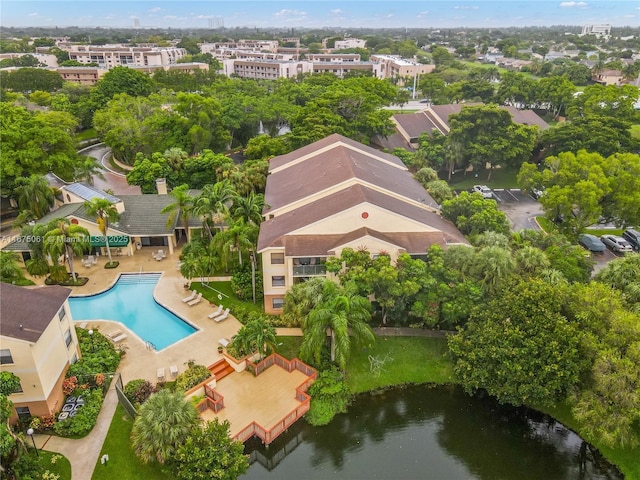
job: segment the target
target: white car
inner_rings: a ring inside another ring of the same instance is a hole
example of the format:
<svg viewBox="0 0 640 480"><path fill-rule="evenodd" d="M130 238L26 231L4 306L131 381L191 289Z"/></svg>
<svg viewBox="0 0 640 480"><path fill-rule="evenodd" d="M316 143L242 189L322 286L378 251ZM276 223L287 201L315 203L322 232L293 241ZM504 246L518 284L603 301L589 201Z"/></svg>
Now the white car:
<svg viewBox="0 0 640 480"><path fill-rule="evenodd" d="M473 192L478 193L479 193L485 198L493 198L493 194L492 190L488 187L484 185L475 185L473 188Z"/></svg>
<svg viewBox="0 0 640 480"><path fill-rule="evenodd" d="M621 253L633 251L632 245L628 242L622 237L614 235L604 235L600 237L603 243L615 252Z"/></svg>

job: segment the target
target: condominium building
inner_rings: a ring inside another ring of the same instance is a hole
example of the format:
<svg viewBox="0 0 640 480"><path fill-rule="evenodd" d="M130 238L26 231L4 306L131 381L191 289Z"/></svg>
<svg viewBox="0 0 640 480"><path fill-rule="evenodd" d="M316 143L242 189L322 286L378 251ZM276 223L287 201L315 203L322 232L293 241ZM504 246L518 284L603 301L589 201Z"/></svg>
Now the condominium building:
<svg viewBox="0 0 640 480"><path fill-rule="evenodd" d="M355 38L344 38L346 39L336 41L334 47L337 50L343 49L360 48L366 48L366 40Z"/></svg>
<svg viewBox="0 0 640 480"><path fill-rule="evenodd" d="M2 313L2 324L0 358L0 370L11 372L20 379L20 388L8 397L14 403L13 422L19 417L54 415L62 406L64 400L62 384L69 366L77 361L81 355L69 305L67 300L72 290L59 286L45 286L33 288L21 287L3 283L0 289L0 309Z"/></svg>
<svg viewBox="0 0 640 480"><path fill-rule="evenodd" d="M394 55L372 55L369 60L381 65L381 78L395 78L401 80L409 78L414 78L415 76L430 73L437 67L434 65L423 64L402 58L402 57Z"/></svg>
<svg viewBox="0 0 640 480"><path fill-rule="evenodd" d="M293 78L301 74L312 72L312 63L304 61L287 61L271 60L249 59L226 59L222 61L223 69L223 73L228 76L237 76L242 78L263 79Z"/></svg>
<svg viewBox="0 0 640 480"><path fill-rule="evenodd" d="M385 252L394 261L401 252L423 257L431 245L467 244L466 239L452 223L440 216L437 204L415 179L400 159L337 134L333 134L321 140L284 155L271 159L266 185L264 219L261 225L258 242L258 251L262 256L265 312L281 314L286 291L294 284L315 277L331 277L325 267L326 257L339 256L344 248L367 249L373 256Z"/></svg>
<svg viewBox="0 0 640 480"><path fill-rule="evenodd" d="M594 24L590 25L586 25L582 27L582 31L580 36L589 35L594 35L597 37L609 37L611 34L611 25L607 24Z"/></svg>
<svg viewBox="0 0 640 480"><path fill-rule="evenodd" d="M101 67L109 69L118 66L128 65L139 66L163 66L177 63L177 61L187 55L186 49L174 47L152 47L148 46L142 47L135 47L120 45L107 45L103 46L87 45L72 45L67 48L70 60L75 60L83 64L96 63Z"/></svg>

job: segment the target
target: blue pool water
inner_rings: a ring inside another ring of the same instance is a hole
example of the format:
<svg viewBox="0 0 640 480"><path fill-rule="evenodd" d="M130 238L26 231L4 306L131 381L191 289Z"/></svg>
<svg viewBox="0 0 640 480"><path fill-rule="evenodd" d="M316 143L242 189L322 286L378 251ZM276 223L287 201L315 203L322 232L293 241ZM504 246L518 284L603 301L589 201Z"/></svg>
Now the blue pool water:
<svg viewBox="0 0 640 480"><path fill-rule="evenodd" d="M112 288L102 293L87 297L70 297L69 302L73 319L77 321L99 320L101 319L118 321L135 333L143 340L153 343L158 351L194 333L196 329L157 303L153 297L153 291L161 274L122 274Z"/></svg>

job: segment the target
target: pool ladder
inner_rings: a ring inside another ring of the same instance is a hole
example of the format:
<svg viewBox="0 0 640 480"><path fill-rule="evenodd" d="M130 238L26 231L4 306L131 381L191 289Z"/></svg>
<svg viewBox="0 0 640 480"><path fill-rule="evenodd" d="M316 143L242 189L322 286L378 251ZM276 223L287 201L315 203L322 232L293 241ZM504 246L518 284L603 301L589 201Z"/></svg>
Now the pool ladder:
<svg viewBox="0 0 640 480"><path fill-rule="evenodd" d="M150 342L151 341L146 341L145 344L145 346L147 350L151 350L156 351L157 349L154 343Z"/></svg>

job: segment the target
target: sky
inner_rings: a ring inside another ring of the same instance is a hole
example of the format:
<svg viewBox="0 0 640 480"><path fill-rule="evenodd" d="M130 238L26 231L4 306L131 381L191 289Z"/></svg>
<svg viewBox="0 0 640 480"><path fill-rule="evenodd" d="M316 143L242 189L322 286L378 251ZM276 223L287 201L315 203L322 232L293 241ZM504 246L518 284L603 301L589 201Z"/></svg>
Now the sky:
<svg viewBox="0 0 640 480"><path fill-rule="evenodd" d="M324 27L411 28L484 27L574 25L608 23L614 26L640 26L640 1L636 0L446 0L345 0L341 1L309 0L286 1L270 0L189 1L121 0L78 0L72 1L50 0L33 1L27 0L3 0L0 9L0 27L55 26L134 27L137 19L141 28L208 28L210 19L216 24L221 18L225 27L289 27L320 28Z"/></svg>

